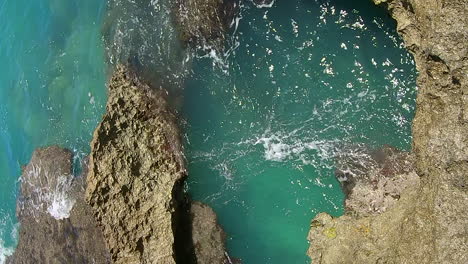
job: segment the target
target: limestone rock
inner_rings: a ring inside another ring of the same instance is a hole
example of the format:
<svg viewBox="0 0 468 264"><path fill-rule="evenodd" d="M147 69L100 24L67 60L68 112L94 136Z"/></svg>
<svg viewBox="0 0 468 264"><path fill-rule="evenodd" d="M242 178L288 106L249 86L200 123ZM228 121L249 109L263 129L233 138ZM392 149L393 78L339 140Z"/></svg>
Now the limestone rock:
<svg viewBox="0 0 468 264"><path fill-rule="evenodd" d="M369 216L362 216L350 214L334 219L325 214L318 215L312 222L312 227L308 238L311 244L308 254L315 263L468 263L468 186L468 86L467 81L468 55L468 21L466 17L468 6L466 0L437 1L413 0L373 0L377 3L385 2L392 15L398 21L397 30L402 36L408 49L413 53L419 73L417 81L419 89L417 99L417 110L413 125L413 154L415 158L416 172L421 182L407 188L393 207L380 214Z"/></svg>
<svg viewBox="0 0 468 264"><path fill-rule="evenodd" d="M217 222L217 217L214 211L206 205L199 202L193 202L190 211L192 226L192 236L193 244L198 264L220 264L229 263L228 258L224 244L226 236L224 232Z"/></svg>
<svg viewBox="0 0 468 264"><path fill-rule="evenodd" d="M178 228L174 220L183 180L186 174L180 145L179 134L174 116L168 109L162 90L154 90L142 82L131 72L119 65L108 84L108 100L105 114L102 121L95 131L91 146L91 151L86 193L87 200L93 209L95 218L100 224L114 263L176 263L174 229Z"/></svg>
<svg viewBox="0 0 468 264"><path fill-rule="evenodd" d="M18 246L12 257L8 258L7 263L25 264L36 263L110 263L110 257L101 233L92 216L91 210L84 200L84 191L82 177L76 178L72 176L72 152L58 147L38 148L33 154L31 161L23 170L21 178L21 193L18 201L17 212L20 225Z"/></svg>

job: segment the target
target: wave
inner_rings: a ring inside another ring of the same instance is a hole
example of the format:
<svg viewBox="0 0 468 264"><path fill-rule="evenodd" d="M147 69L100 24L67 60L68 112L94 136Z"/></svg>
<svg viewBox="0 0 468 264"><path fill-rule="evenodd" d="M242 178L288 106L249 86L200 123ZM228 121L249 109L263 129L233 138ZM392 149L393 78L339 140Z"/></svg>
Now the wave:
<svg viewBox="0 0 468 264"><path fill-rule="evenodd" d="M4 244L3 240L0 239L0 264L4 264L6 262L6 258L10 256L14 253L14 248L10 247L5 247Z"/></svg>
<svg viewBox="0 0 468 264"><path fill-rule="evenodd" d="M73 179L73 175L62 175L55 179L51 178L48 171L42 168L41 164L32 164L31 169L21 178L23 191L27 190L27 195L33 199L20 200L21 211L26 211L36 216L41 213L46 212L56 219L60 220L68 218L75 202L75 199L71 197Z"/></svg>

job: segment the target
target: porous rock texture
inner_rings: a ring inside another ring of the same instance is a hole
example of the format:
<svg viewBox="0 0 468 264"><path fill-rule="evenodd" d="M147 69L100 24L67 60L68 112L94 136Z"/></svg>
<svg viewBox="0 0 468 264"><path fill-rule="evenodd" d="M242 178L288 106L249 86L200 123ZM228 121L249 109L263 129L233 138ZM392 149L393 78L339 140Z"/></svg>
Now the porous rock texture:
<svg viewBox="0 0 468 264"><path fill-rule="evenodd" d="M324 213L318 215L312 222L309 236L310 246L308 253L314 263L468 263L468 163L468 90L467 79L468 23L467 19L468 5L467 0L374 0L375 3L385 4L398 24L396 28L403 38L407 48L413 54L419 74L417 81L418 90L416 115L413 124L413 144L412 153L415 158L415 171L409 174L417 175L418 180L407 186L396 203L382 212L369 215L351 209L342 217L334 218Z"/></svg>
<svg viewBox="0 0 468 264"><path fill-rule="evenodd" d="M13 255L7 259L7 263L25 264L38 263L48 263L52 264L65 263L110 263L110 258L103 239L102 234L92 216L91 209L84 200L84 182L83 177L72 177L72 153L67 150L54 146L45 148L39 148L33 153L32 158L28 165L24 167L21 177L21 191L17 206L17 213L20 224L18 245ZM49 212L54 201L69 202L73 206L70 211L62 211L64 219L55 219Z"/></svg>
<svg viewBox="0 0 468 264"><path fill-rule="evenodd" d="M114 263L176 263L174 231L177 227L175 214L178 208L178 200L182 190L182 182L186 174L175 117L169 110L162 90L154 90L139 80L136 75L122 66L118 66L108 84L108 98L105 116L95 131L91 146L91 151L87 181L86 197L102 230Z"/></svg>

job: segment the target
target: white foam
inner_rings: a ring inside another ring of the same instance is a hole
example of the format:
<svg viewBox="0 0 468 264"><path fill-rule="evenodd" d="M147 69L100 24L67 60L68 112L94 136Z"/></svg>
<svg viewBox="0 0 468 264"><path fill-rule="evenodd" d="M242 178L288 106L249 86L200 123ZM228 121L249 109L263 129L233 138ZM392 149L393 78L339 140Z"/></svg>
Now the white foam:
<svg viewBox="0 0 468 264"><path fill-rule="evenodd" d="M55 186L31 186L33 189L34 195L37 199L30 199L26 200L27 206L23 203L22 207L30 207L34 214L40 213L45 210L53 217L58 220L62 220L69 217L71 209L73 208L75 201L70 195L71 188L73 181L73 175L60 175L56 181ZM33 164L31 170L20 180L32 185L35 181L31 179L41 177L42 172L45 176L46 180L48 181L50 176L48 172L42 168L41 164Z"/></svg>
<svg viewBox="0 0 468 264"><path fill-rule="evenodd" d="M68 218L69 218L71 209L73 208L75 201L70 199L64 195L60 194L58 195L54 195L50 206L49 206L47 210L51 216L58 220L62 220Z"/></svg>
<svg viewBox="0 0 468 264"><path fill-rule="evenodd" d="M14 253L14 249L12 248L8 248L4 246L4 241L0 239L0 264L4 264L6 262L6 258Z"/></svg>
<svg viewBox="0 0 468 264"><path fill-rule="evenodd" d="M275 1L276 0L272 0L270 3L266 4L257 4L254 2L253 2L256 7L259 8L271 8L273 5Z"/></svg>
<svg viewBox="0 0 468 264"><path fill-rule="evenodd" d="M294 135L300 130L296 130L288 134L274 133L266 132L254 142L254 145L262 144L264 148L264 158L270 161L281 162L287 160L298 160L304 164L311 164L313 163L317 165L323 163L321 162L334 156L334 149L335 141L304 140L301 136ZM310 160L308 156L304 153L313 149L317 153L321 160Z"/></svg>
<svg viewBox="0 0 468 264"><path fill-rule="evenodd" d="M72 176L61 176L57 179L57 183L53 192L51 192L49 200L50 205L49 205L47 210L51 216L58 220L60 220L68 218L73 207L75 203L75 200L69 197L69 192L71 188L72 182Z"/></svg>

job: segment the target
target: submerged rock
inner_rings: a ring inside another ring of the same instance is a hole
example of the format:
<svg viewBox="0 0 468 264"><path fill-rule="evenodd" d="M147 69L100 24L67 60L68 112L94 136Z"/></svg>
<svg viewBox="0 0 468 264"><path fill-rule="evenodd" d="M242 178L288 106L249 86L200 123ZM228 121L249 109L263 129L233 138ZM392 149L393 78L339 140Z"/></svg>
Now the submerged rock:
<svg viewBox="0 0 468 264"><path fill-rule="evenodd" d="M90 207L84 202L84 189L82 177L74 178L72 174L72 152L58 147L39 148L34 152L31 161L23 170L21 178L21 191L17 209L18 219L20 223L18 247L12 256L8 259L7 263L27 264L34 263L110 263L110 257L108 253L101 233L92 216Z"/></svg>
<svg viewBox="0 0 468 264"><path fill-rule="evenodd" d="M239 0L176 0L174 10L175 20L180 34L180 38L186 45L206 51L213 51L219 54L223 51L227 32L231 26L235 25L235 17L239 9Z"/></svg>
<svg viewBox="0 0 468 264"><path fill-rule="evenodd" d="M466 78L468 66L468 37L466 16L468 9L465 0L439 1L409 0L373 0L377 3L385 2L391 13L398 23L397 30L402 36L408 49L413 53L419 74L417 81L419 89L417 99L417 110L413 125L413 154L415 158L415 171L410 173L419 180L413 182L402 192L399 200L384 212L371 215L364 214L353 208L348 208L347 214L336 219L324 213L320 214L313 220L308 238L311 244L308 253L314 263L468 263L468 202L468 117L466 113L468 106L468 87Z"/></svg>

